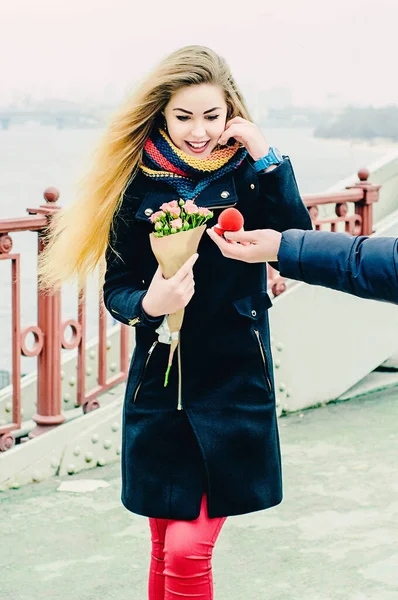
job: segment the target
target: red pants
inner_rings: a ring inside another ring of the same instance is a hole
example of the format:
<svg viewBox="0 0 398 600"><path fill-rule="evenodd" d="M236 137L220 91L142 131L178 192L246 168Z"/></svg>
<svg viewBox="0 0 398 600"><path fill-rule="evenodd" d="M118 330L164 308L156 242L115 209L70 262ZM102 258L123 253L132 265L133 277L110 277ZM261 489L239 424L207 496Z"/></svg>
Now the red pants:
<svg viewBox="0 0 398 600"><path fill-rule="evenodd" d="M186 599L205 600L213 600L212 566L211 562L214 545L226 517L210 519L207 514L206 495L202 496L200 515L196 520L190 521L149 518L152 546L148 587L148 600L182 600Z"/></svg>

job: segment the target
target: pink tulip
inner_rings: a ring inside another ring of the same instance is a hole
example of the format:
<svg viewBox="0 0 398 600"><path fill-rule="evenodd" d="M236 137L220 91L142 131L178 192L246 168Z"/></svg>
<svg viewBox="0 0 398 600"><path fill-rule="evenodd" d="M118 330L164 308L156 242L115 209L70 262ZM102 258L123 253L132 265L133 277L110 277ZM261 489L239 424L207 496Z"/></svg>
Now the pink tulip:
<svg viewBox="0 0 398 600"><path fill-rule="evenodd" d="M171 201L167 204L172 208L177 208L178 206L178 201L174 200L172 201Z"/></svg>

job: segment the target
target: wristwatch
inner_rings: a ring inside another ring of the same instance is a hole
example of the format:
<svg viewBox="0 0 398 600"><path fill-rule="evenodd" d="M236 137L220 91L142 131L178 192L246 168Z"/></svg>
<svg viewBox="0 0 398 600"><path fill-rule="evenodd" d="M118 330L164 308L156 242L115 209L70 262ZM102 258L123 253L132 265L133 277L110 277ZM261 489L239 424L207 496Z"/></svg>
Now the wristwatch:
<svg viewBox="0 0 398 600"><path fill-rule="evenodd" d="M254 162L254 167L257 172L263 171L272 165L276 165L280 164L283 160L282 155L278 149L274 147L269 147L269 153L265 156Z"/></svg>

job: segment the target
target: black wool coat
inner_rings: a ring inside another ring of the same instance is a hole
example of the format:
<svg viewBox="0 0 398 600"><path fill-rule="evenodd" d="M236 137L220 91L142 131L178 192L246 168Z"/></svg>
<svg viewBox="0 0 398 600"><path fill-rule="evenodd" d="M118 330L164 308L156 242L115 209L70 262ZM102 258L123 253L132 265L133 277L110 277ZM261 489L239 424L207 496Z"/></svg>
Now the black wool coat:
<svg viewBox="0 0 398 600"><path fill-rule="evenodd" d="M180 337L179 354L175 353L168 386L163 386L170 346L159 342L156 330L163 318L150 318L143 312L141 303L157 267L149 242L149 235L153 228L148 216L163 204L179 197L167 183L152 181L140 172L126 190L121 209L114 221L114 229L107 252L107 267L104 286L104 303L114 318L136 328L136 344L128 374L123 411L122 460L122 502L129 511L149 517L184 520L193 520L199 516L202 492L206 492L209 517L229 516L265 509L282 502L281 459L278 434L268 316L271 301L267 293L266 264L250 264L224 258L217 247L205 232L199 246L199 257L194 267L195 293L186 310ZM281 231L292 228L311 229L311 219L300 197L291 163L287 156L275 170L257 174L248 156L236 171L215 181L196 198L196 204L214 210L214 218L207 223L210 227L216 223L220 211L227 206L236 206L244 216L246 229L271 228Z"/></svg>

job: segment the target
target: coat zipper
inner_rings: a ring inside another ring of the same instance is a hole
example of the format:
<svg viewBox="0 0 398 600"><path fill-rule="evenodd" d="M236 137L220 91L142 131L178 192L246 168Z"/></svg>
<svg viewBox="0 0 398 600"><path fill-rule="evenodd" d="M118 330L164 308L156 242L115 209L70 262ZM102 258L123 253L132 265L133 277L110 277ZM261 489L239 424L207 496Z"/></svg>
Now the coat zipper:
<svg viewBox="0 0 398 600"><path fill-rule="evenodd" d="M146 361L141 375L140 380L135 391L133 399L133 403L135 403L137 398L137 396L143 381L147 367L153 351L157 344L158 344L158 340L156 340L149 349Z"/></svg>
<svg viewBox="0 0 398 600"><path fill-rule="evenodd" d="M269 391L270 392L272 392L272 388L270 379L268 373L268 368L264 349L260 335L259 331L256 329L254 329L255 334L257 338L259 347L263 362L265 371L266 380L268 385Z"/></svg>
<svg viewBox="0 0 398 600"><path fill-rule="evenodd" d="M182 401L182 382L181 361L181 348L180 344L181 340L181 332L179 332L179 341L177 349L178 365L178 399L177 410L183 410Z"/></svg>

